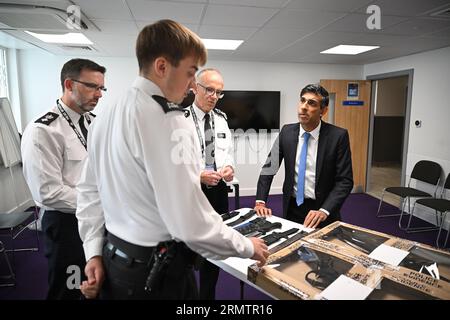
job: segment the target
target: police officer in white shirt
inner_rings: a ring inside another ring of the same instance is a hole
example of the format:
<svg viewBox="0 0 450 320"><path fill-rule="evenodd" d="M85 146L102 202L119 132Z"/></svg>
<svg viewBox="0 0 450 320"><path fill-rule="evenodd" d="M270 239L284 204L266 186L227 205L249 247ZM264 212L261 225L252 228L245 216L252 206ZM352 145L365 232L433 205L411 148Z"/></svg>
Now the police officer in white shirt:
<svg viewBox="0 0 450 320"><path fill-rule="evenodd" d="M81 290L87 298L95 298L102 288L102 297L110 299L192 299L198 297L192 267L194 255L187 247L207 257L218 259L234 256L257 259L263 264L268 256L267 248L261 239L245 237L223 223L221 217L215 212L202 192L199 183L200 160L194 125L184 117L192 116L173 103L180 103L195 83L195 76L198 66L206 63L206 51L199 37L183 26L171 20L161 20L145 27L138 36L136 50L140 70L140 74L125 95L114 104L103 110L90 130L88 158L78 187L79 193L77 213L79 228L87 260L86 273L88 280L82 283Z"/></svg>
<svg viewBox="0 0 450 320"><path fill-rule="evenodd" d="M195 97L193 104L187 108L193 116L188 120L193 121L196 130L197 142L200 146L202 158L201 184L202 190L215 210L220 213L224 213L229 211L228 202L228 189L226 183L232 180L234 176L233 161L233 148L231 134L227 122L226 114L215 107L219 99L223 97L224 80L218 69L208 68L200 71L197 75L194 89ZM215 300L215 290L220 268L204 259L199 257L198 261L200 281L199 294L199 299Z"/></svg>
<svg viewBox="0 0 450 320"><path fill-rule="evenodd" d="M75 213L77 205L76 185L79 179L82 167L82 162L87 154L86 148L87 128L95 116L89 112L94 109L104 90L104 78L105 68L92 61L84 59L73 59L65 63L61 71L61 84L63 91L63 95L49 111L28 125L23 133L22 144L23 172L33 198L37 205L45 209L42 222L45 244L45 253L48 260L48 277L49 289L47 299L79 299L81 295L78 289L68 288L67 284L68 272L68 266L74 265L79 266L82 271L85 265L85 258L78 230Z"/></svg>

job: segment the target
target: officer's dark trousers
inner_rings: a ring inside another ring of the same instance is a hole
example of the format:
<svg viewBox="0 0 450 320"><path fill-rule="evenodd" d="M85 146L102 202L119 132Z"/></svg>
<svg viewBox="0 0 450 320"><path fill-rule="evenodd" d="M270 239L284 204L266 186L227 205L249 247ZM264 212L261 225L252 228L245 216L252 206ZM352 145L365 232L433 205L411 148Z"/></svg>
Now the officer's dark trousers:
<svg viewBox="0 0 450 320"><path fill-rule="evenodd" d="M215 265L203 258L200 259L199 274L200 282L199 295L199 299L208 300L215 300L215 291L220 269ZM225 213L229 211L228 200L228 190L225 182L222 181L216 186L209 188L202 184L202 189L204 193L208 199L213 208L220 214Z"/></svg>
<svg viewBox="0 0 450 320"><path fill-rule="evenodd" d="M61 299L70 300L75 299L77 300L81 298L81 293L79 289L74 289L73 286L78 281L73 279L77 274L71 269L67 270L69 266L78 266L81 278L80 285L84 278L85 257L81 241L78 230L78 224L75 214L64 213L57 211L45 211L42 221L42 230L44 234L45 250L45 255L48 260L48 282L49 288L47 296L48 300Z"/></svg>
<svg viewBox="0 0 450 320"><path fill-rule="evenodd" d="M305 199L303 204L297 207L296 198L291 197L289 202L289 206L287 211L287 215L286 219L292 221L303 224L306 217L310 210L319 210L321 206L317 202L316 200L312 199ZM335 216L329 216L326 220L321 222L318 226L319 229L330 224L340 219Z"/></svg>
<svg viewBox="0 0 450 320"><path fill-rule="evenodd" d="M153 253L154 247L144 247L132 244L108 233L107 238L108 240L103 249L103 262L105 270L105 280L102 287L101 299L112 300L193 300L198 298L197 292L197 288L193 271L193 263L195 254L183 245L183 249L178 249L173 260L172 260L164 274L159 276L160 281L159 284L154 286L150 292L145 290L146 281L151 269L149 265L148 261Z"/></svg>

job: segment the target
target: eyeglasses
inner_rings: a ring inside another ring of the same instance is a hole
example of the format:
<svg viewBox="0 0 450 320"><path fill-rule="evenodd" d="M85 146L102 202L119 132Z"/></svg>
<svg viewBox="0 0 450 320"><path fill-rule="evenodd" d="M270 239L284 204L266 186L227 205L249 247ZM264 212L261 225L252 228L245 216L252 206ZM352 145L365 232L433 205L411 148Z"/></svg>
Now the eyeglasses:
<svg viewBox="0 0 450 320"><path fill-rule="evenodd" d="M205 91L208 96L212 96L212 95L216 94L217 98L219 99L223 98L224 94L221 90L216 90L214 89L215 88L207 87L199 83L196 84L198 85L205 89Z"/></svg>
<svg viewBox="0 0 450 320"><path fill-rule="evenodd" d="M302 96L300 100L301 104L305 104L305 102L308 106L315 107L319 106L320 102L317 101L312 99L307 99L303 97Z"/></svg>
<svg viewBox="0 0 450 320"><path fill-rule="evenodd" d="M108 91L106 90L108 89L103 86L98 86L97 84L88 82L81 81L73 79L69 79L75 82L80 83L87 87L91 89L95 89L95 91L100 90L104 92Z"/></svg>

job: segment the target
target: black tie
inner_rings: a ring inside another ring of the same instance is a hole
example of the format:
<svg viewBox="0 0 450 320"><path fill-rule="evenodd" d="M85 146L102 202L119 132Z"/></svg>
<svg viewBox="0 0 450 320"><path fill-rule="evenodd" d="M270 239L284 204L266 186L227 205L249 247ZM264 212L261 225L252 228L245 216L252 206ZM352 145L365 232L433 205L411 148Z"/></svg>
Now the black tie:
<svg viewBox="0 0 450 320"><path fill-rule="evenodd" d="M88 132L86 128L84 123L85 117L82 115L79 120L79 125L82 133L86 142L87 142L87 136Z"/></svg>
<svg viewBox="0 0 450 320"><path fill-rule="evenodd" d="M205 164L208 169L208 167L210 168L215 167L215 159L214 142L214 138L213 133L211 129L210 122L210 117L209 113L207 113L204 118L205 122L204 126L205 142Z"/></svg>

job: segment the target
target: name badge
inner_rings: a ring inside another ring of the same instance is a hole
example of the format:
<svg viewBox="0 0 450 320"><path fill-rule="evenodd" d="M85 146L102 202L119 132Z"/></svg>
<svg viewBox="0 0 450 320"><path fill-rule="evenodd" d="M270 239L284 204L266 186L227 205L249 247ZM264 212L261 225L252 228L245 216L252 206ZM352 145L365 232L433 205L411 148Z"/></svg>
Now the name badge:
<svg viewBox="0 0 450 320"><path fill-rule="evenodd" d="M220 138L226 138L226 133L217 133L217 137Z"/></svg>

